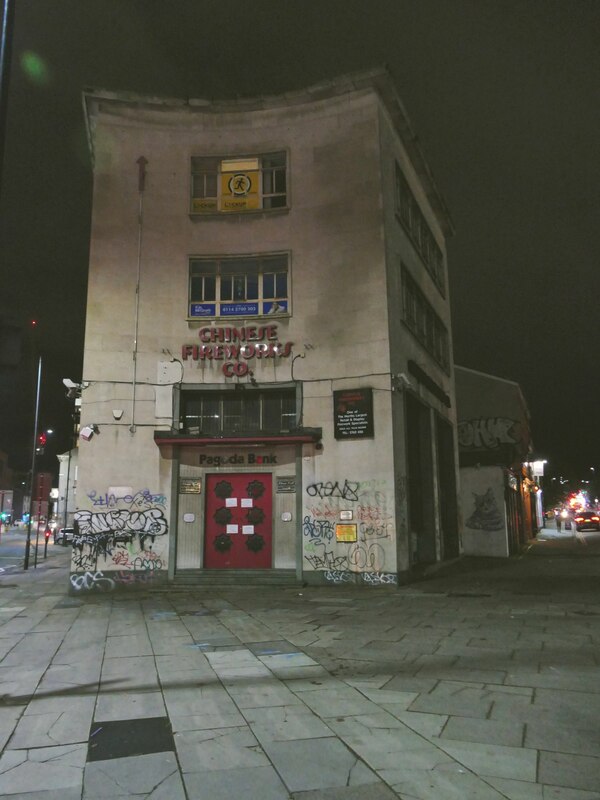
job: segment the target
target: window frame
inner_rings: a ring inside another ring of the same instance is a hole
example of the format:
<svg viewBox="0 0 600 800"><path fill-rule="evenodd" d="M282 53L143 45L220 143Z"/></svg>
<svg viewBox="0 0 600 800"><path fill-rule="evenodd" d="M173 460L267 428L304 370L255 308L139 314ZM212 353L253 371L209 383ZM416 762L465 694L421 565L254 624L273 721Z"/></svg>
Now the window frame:
<svg viewBox="0 0 600 800"><path fill-rule="evenodd" d="M192 436L205 435L219 437L240 434L257 434L261 435L290 433L297 428L299 421L299 403L296 387L287 385L273 389L253 389L243 394L229 390L215 389L200 390L196 389L187 389L181 393L179 408L179 431ZM279 426L264 426L267 415L266 401L272 401L279 400ZM247 400L257 401L258 415L258 426L242 424L248 419L244 414L244 402ZM218 423L212 430L206 428L204 420L210 418L217 419L214 410L215 400L218 405ZM186 405L192 402L200 403L199 413L195 415L188 414ZM236 417L240 419L239 425L225 426L225 419L232 420ZM204 403L212 404L213 414L204 413ZM233 410L233 403L240 403L239 414L225 413ZM199 424L189 424L186 420L198 420ZM229 404L232 409L226 409Z"/></svg>
<svg viewBox="0 0 600 800"><path fill-rule="evenodd" d="M198 321L204 319L224 319L272 317L291 317L291 255L289 250L271 253L228 255L188 256L188 279L187 320ZM249 263L257 262L257 270L235 271L226 268L222 269L223 265L234 266L236 261ZM235 297L235 277L244 277L245 297ZM257 277L256 297L248 297L248 278L251 274ZM214 278L214 296L211 300L205 297L206 278ZM223 277L231 281L231 299L223 297ZM274 293L270 295L265 294L265 276L272 276ZM203 262L207 265L214 265L214 274L207 270L194 272L194 267ZM195 299L194 285L201 281L203 292L203 299ZM286 289L286 294L278 293L278 289ZM223 314L224 306L232 307ZM285 270L281 267L285 258ZM197 313L193 313L195 307Z"/></svg>
<svg viewBox="0 0 600 800"><path fill-rule="evenodd" d="M197 218L208 216L225 217L238 214L270 213L289 210L289 153L286 149L246 154L194 155L190 156L190 187L189 210L190 216ZM223 196L222 188L224 175L235 174L235 170L223 169L223 164L256 160L258 164L256 170L250 167L240 168L239 172L249 175L255 171L257 175L257 191L243 195L248 198L257 197L258 206L253 206L250 201L246 207L228 208L223 207ZM213 176L217 192L213 195L206 194L208 176ZM265 173L270 173L272 182L271 191L265 192ZM195 196L196 180L202 176L202 195ZM276 191L276 184L283 173L283 191ZM204 200L208 207L204 209L195 206L195 201L199 203ZM264 164L270 159L275 161L282 160L283 164ZM202 162L206 162L208 168L202 168Z"/></svg>
<svg viewBox="0 0 600 800"><path fill-rule="evenodd" d="M402 308L403 322L431 357L446 373L450 375L450 341L447 328L414 279L405 264L401 262L402 300Z"/></svg>
<svg viewBox="0 0 600 800"><path fill-rule="evenodd" d="M410 186L406 177L398 162L395 162L395 209L396 217L408 236L440 294L444 297L446 296L446 285L443 253Z"/></svg>

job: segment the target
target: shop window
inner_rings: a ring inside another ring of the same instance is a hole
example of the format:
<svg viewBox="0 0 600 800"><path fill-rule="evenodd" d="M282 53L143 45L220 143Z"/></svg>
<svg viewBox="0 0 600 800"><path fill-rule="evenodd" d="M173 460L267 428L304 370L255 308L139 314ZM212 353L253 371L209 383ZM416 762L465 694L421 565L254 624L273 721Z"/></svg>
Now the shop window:
<svg viewBox="0 0 600 800"><path fill-rule="evenodd" d="M180 430L191 435L203 435L212 436L257 433L277 433L288 432L296 428L296 394L294 389L264 392L253 390L247 391L242 394L230 392L198 392L186 391L182 393L180 425Z"/></svg>
<svg viewBox="0 0 600 800"><path fill-rule="evenodd" d="M196 214L217 214L240 213L281 208L287 207L287 159L285 151L256 156L234 157L215 157L199 156L191 158L191 213Z"/></svg>
<svg viewBox="0 0 600 800"><path fill-rule="evenodd" d="M218 259L210 258L191 258L189 264L189 291L188 318L274 316L289 314L288 269L288 254L262 256L232 257Z"/></svg>
<svg viewBox="0 0 600 800"><path fill-rule="evenodd" d="M429 273L441 294L445 296L445 286L443 260L443 255L400 167L396 163L396 214L402 226L406 231Z"/></svg>
<svg viewBox="0 0 600 800"><path fill-rule="evenodd" d="M406 325L436 362L447 372L449 371L449 340L446 328L404 265L402 265L402 284L403 318Z"/></svg>

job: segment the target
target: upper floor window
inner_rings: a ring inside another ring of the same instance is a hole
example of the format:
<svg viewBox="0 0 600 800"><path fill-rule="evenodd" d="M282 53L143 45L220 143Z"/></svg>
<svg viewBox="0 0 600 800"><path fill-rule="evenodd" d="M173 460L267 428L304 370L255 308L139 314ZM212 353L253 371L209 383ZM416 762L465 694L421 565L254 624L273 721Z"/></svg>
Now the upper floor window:
<svg viewBox="0 0 600 800"><path fill-rule="evenodd" d="M188 391L182 392L182 401L180 419L180 431L194 435L212 435L242 433L273 433L288 432L296 428L296 394L294 389L281 389L283 390L236 392L202 392Z"/></svg>
<svg viewBox="0 0 600 800"><path fill-rule="evenodd" d="M287 161L285 151L256 156L234 157L215 157L211 156L191 157L192 179L191 213L206 214L242 212L283 208L287 207Z"/></svg>
<svg viewBox="0 0 600 800"><path fill-rule="evenodd" d="M442 252L436 241L430 228L398 164L396 164L396 213L402 225L405 229L417 251L420 255L428 271L442 295L445 295L445 287L443 257Z"/></svg>
<svg viewBox="0 0 600 800"><path fill-rule="evenodd" d="M189 268L189 318L232 317L242 317L268 315L287 315L289 311L288 254L215 258L191 258Z"/></svg>
<svg viewBox="0 0 600 800"><path fill-rule="evenodd" d="M406 268L402 264L402 282L404 322L427 351L444 370L448 373L450 360L449 351L449 337L445 326L411 276Z"/></svg>

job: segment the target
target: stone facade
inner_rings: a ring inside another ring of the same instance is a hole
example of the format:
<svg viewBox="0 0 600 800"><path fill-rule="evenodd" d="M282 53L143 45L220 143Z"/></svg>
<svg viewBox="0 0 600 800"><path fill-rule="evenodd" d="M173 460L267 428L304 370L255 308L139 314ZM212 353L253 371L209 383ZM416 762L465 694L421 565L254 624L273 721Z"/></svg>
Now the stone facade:
<svg viewBox="0 0 600 800"><path fill-rule="evenodd" d="M95 173L81 419L89 440L80 442L77 517L80 529L74 548L73 579L79 587L102 588L161 579L206 580L208 573L239 571L266 579L393 584L408 577L418 562L445 559L459 550L456 504L456 427L445 247L451 224L388 75L377 71L334 81L295 94L228 103L165 100L91 91L83 95ZM265 420L273 402L282 403L280 424L267 426ZM402 219L401 204L409 203L409 217Z"/></svg>

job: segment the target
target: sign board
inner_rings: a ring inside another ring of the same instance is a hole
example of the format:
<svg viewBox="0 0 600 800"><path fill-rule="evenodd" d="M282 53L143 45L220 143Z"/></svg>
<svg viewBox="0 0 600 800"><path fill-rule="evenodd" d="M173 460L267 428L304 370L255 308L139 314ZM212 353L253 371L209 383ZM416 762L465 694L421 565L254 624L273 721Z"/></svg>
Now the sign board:
<svg viewBox="0 0 600 800"><path fill-rule="evenodd" d="M276 476L276 493L296 493L296 478L293 474L292 476Z"/></svg>
<svg viewBox="0 0 600 800"><path fill-rule="evenodd" d="M372 438L374 434L373 405L372 388L360 388L358 389L334 391L333 395L334 409L334 433L337 440L365 438Z"/></svg>
<svg viewBox="0 0 600 800"><path fill-rule="evenodd" d="M191 478L179 478L179 494L201 494L201 489L202 483L201 479Z"/></svg>
<svg viewBox="0 0 600 800"><path fill-rule="evenodd" d="M337 523L335 527L336 537L336 541L341 542L357 542L357 523L347 524L341 524Z"/></svg>

